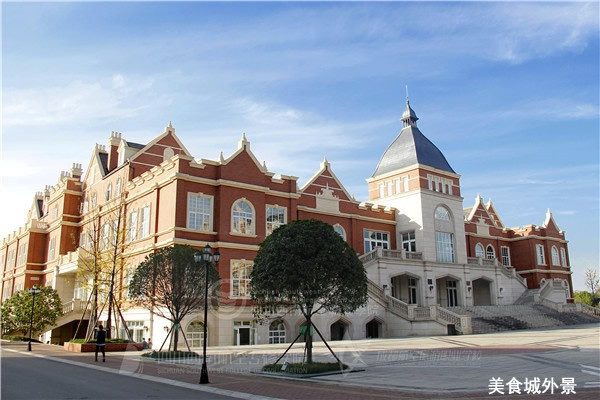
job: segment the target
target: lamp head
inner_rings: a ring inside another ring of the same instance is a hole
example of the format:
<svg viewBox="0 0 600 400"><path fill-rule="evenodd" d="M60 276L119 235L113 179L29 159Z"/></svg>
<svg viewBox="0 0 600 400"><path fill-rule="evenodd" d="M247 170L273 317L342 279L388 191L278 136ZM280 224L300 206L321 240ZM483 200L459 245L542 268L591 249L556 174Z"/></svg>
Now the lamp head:
<svg viewBox="0 0 600 400"><path fill-rule="evenodd" d="M218 250L214 253L214 260L217 264L218 263L220 258L220 254Z"/></svg>
<svg viewBox="0 0 600 400"><path fill-rule="evenodd" d="M202 253L198 251L197 250L194 254L194 259L196 263L198 263L202 261Z"/></svg>
<svg viewBox="0 0 600 400"><path fill-rule="evenodd" d="M204 248L203 257L204 261L210 261L211 255L211 249L210 245L207 244Z"/></svg>

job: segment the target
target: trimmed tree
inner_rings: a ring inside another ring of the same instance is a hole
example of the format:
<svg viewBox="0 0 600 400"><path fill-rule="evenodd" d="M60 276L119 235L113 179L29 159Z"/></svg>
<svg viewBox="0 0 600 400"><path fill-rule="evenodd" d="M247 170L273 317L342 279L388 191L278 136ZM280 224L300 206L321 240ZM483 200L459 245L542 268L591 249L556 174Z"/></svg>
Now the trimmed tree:
<svg viewBox="0 0 600 400"><path fill-rule="evenodd" d="M180 325L182 320L191 312L202 308L204 303L206 272L206 266L203 261L201 265L197 265L194 259L195 249L185 245L174 245L176 246L161 249L147 256L145 260L137 266L129 286L129 295L134 301L156 314L172 322L172 329L174 351L177 351L179 330L183 331ZM219 287L218 283L219 279L218 271L211 265L209 269L209 298L216 296Z"/></svg>
<svg viewBox="0 0 600 400"><path fill-rule="evenodd" d="M25 336L28 334L31 320L31 313L33 296L27 289L17 292L3 303L0 311L2 328L3 332L20 332ZM56 321L62 314L62 305L57 291L50 287L40 287L40 291L35 296L35 302L33 316L33 326L32 331L35 333L43 332L44 328L54 325Z"/></svg>
<svg viewBox="0 0 600 400"><path fill-rule="evenodd" d="M256 314L259 318L283 310L288 312L299 310L306 319L305 340L307 362L312 364L312 338L311 334L312 318L317 312L324 311L343 314L354 311L367 303L367 279L365 270L355 252L331 226L321 221L313 220L303 220L293 222L278 228L261 244L251 273L252 282L251 293L252 300L256 303Z"/></svg>

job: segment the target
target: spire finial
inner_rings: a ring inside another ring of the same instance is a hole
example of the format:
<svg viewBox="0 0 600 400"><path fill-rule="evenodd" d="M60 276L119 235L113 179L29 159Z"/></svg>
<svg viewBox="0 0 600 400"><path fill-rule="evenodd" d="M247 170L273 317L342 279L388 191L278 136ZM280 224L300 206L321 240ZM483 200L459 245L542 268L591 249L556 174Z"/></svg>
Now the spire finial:
<svg viewBox="0 0 600 400"><path fill-rule="evenodd" d="M408 85L404 86L406 87L406 99L408 105L409 103L409 96Z"/></svg>

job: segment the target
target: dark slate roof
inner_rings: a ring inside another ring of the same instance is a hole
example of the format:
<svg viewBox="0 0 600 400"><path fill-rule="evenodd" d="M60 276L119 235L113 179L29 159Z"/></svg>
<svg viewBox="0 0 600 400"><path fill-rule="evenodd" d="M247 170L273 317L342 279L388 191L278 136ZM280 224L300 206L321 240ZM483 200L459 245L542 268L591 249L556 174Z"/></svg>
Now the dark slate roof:
<svg viewBox="0 0 600 400"><path fill-rule="evenodd" d="M129 147L137 149L141 149L145 147L145 145L137 143L131 142L126 141L126 145Z"/></svg>
<svg viewBox="0 0 600 400"><path fill-rule="evenodd" d="M386 150L383 155L373 175L373 177L404 168L418 163L424 165L450 172L455 173L440 150L428 139L423 135L417 127L413 125L409 125L403 129L398 136Z"/></svg>
<svg viewBox="0 0 600 400"><path fill-rule="evenodd" d="M104 171L104 175L108 173L108 154L106 153L98 153L100 160L102 166Z"/></svg>

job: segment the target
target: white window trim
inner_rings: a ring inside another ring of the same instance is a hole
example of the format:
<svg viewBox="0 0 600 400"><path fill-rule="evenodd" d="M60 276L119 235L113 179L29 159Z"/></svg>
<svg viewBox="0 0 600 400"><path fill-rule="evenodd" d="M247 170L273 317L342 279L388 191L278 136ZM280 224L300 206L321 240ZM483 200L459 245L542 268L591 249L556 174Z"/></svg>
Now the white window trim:
<svg viewBox="0 0 600 400"><path fill-rule="evenodd" d="M283 206L280 206L276 204L266 204L265 207L265 236L269 236L268 229L269 222L268 219L268 210L269 208L273 208L281 210L283 210L284 214L284 222L281 224L284 225L288 223L287 216L287 207ZM233 211L232 213L232 219L233 217Z"/></svg>
<svg viewBox="0 0 600 400"><path fill-rule="evenodd" d="M128 215L127 224L127 241L130 242L137 241L138 237L139 214L137 209L133 209ZM136 223L132 224L132 217L135 213L135 222ZM132 239L132 232L134 232L134 236Z"/></svg>
<svg viewBox="0 0 600 400"><path fill-rule="evenodd" d="M139 213L138 217L139 221L139 235L138 239L146 238L147 237L151 236L151 228L152 212L152 208L150 203L148 203L139 208ZM148 221L142 221L143 215L143 210L148 207ZM144 230L143 223L145 222L148 224L148 231L146 235L144 235L143 228Z"/></svg>
<svg viewBox="0 0 600 400"><path fill-rule="evenodd" d="M537 265L541 265L544 266L548 264L546 264L545 255L544 246L540 244L536 244L536 261ZM541 254L542 258L541 263L540 262L540 254L537 250L541 248L542 250Z"/></svg>
<svg viewBox="0 0 600 400"><path fill-rule="evenodd" d="M362 238L363 242L363 249L366 253L365 243L368 239L364 237L366 232L377 233L387 234L387 250L391 250L391 232L387 231L377 230L365 228L363 230L363 234ZM375 249L371 249L370 251L371 251Z"/></svg>
<svg viewBox="0 0 600 400"><path fill-rule="evenodd" d="M336 227L339 227L341 230L343 234L339 236L341 236L344 240L345 241L347 241L347 236L346 231L341 224L337 223L333 225L334 231ZM337 231L335 232L339 234Z"/></svg>
<svg viewBox="0 0 600 400"><path fill-rule="evenodd" d="M379 198L384 198L385 196L385 187L384 183L380 183L379 186Z"/></svg>
<svg viewBox="0 0 600 400"><path fill-rule="evenodd" d="M415 252L417 251L416 240L416 231L413 230L409 231L399 232L400 238L400 243L401 245L400 250L404 249L404 245L405 243L409 243L409 246L407 247L410 247L410 243L414 242L415 246ZM409 234L409 239L405 241L403 236L406 234ZM410 236L411 232L414 236L414 239L410 239Z"/></svg>
<svg viewBox="0 0 600 400"><path fill-rule="evenodd" d="M249 260L243 259L234 259L230 260L230 298L241 299L248 299L251 297L249 292L248 295L234 295L233 292L233 284L234 280L233 275L233 264L237 262L240 263L253 267L253 262ZM244 280L249 280L251 285L251 279L249 278L244 278ZM241 281L242 279L238 278L234 278Z"/></svg>
<svg viewBox="0 0 600 400"><path fill-rule="evenodd" d="M486 257L486 248L479 242L478 242L475 247L475 257L479 257L484 258ZM482 251L482 255L478 255L477 252L478 247L479 245Z"/></svg>
<svg viewBox="0 0 600 400"><path fill-rule="evenodd" d="M551 249L551 261L553 266L560 266L561 264L560 254L557 247L556 246L552 246ZM554 251L556 251L556 260L557 262L555 264L554 255Z"/></svg>
<svg viewBox="0 0 600 400"><path fill-rule="evenodd" d="M501 253L500 251L501 259L501 263L507 266L510 266L511 264L511 260L510 247L508 246L501 246ZM507 250L508 264L504 264L503 261L504 255L502 254L502 250L505 249Z"/></svg>
<svg viewBox="0 0 600 400"><path fill-rule="evenodd" d="M495 248L490 244L486 246L485 251L485 255L486 259L491 259L493 259L492 260L496 258L496 255ZM492 257L490 258L489 253L488 255L490 247L492 251Z"/></svg>
<svg viewBox="0 0 600 400"><path fill-rule="evenodd" d="M560 248L560 252L561 262L563 267L568 267L568 264L566 254L566 249L563 247Z"/></svg>
<svg viewBox="0 0 600 400"><path fill-rule="evenodd" d="M251 201L244 197L237 199L232 203L230 213L230 234L237 236L242 236L255 237L256 233L256 219L257 219L255 207ZM242 233L234 230L234 217L233 213L234 211L234 207L236 203L241 202L239 201L244 201L249 204L252 211L252 227L251 232Z"/></svg>
<svg viewBox="0 0 600 400"><path fill-rule="evenodd" d="M213 232L214 208L214 196L205 194L201 192L188 192L186 212L186 225L187 229L190 229L194 231L205 232ZM206 198L210 200L210 209L209 226L209 230L197 229L191 228L190 213L190 205L191 201L190 201L192 197L197 197Z"/></svg>

